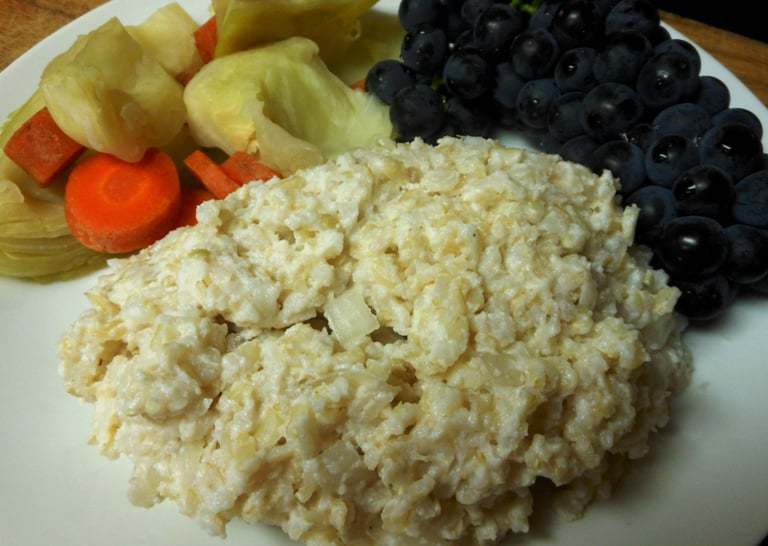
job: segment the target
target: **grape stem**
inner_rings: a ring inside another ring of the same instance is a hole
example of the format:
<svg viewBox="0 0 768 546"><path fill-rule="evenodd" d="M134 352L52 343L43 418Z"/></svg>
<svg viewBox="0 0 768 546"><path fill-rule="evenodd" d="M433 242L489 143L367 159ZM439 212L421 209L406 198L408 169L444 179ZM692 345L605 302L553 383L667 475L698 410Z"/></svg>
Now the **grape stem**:
<svg viewBox="0 0 768 546"><path fill-rule="evenodd" d="M527 13L532 14L536 11L541 4L542 4L543 0L511 0L510 5L515 8Z"/></svg>

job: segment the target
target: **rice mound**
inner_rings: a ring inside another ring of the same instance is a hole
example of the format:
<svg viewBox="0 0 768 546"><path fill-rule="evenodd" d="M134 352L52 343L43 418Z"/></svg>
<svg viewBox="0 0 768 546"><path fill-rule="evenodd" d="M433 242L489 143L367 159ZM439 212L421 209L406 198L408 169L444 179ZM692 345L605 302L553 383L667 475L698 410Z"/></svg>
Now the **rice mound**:
<svg viewBox="0 0 768 546"><path fill-rule="evenodd" d="M313 545L491 545L510 533L526 533L534 506L530 487L540 478L554 482L560 509L576 517L593 498L607 495L625 460L645 455L650 434L668 422L670 399L689 381L690 357L680 338L685 322L673 311L679 292L668 285L665 273L650 268L648 250L631 246L638 210L616 206L616 181L556 157L507 148L486 139L443 139L436 148L418 142L355 151L282 180L248 184L224 200L204 203L198 210L199 225L177 230L138 255L115 261L88 296L92 305L60 341L61 372L69 392L95 405L92 440L107 457L128 456L135 464L128 495L136 505L149 506L170 498L211 533L222 534L231 518L280 525L291 538Z"/></svg>

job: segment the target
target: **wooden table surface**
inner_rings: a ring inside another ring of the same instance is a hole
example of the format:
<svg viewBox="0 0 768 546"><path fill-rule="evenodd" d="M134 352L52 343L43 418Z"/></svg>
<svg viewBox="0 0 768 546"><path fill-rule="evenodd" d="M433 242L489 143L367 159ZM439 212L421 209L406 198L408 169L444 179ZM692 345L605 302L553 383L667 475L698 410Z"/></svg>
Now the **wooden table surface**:
<svg viewBox="0 0 768 546"><path fill-rule="evenodd" d="M38 41L73 19L104 2L104 0L0 0L0 71L4 68ZM753 40L688 19L669 14L664 14L664 20L685 34L709 52L741 79L761 100L764 104L768 104L768 44Z"/></svg>

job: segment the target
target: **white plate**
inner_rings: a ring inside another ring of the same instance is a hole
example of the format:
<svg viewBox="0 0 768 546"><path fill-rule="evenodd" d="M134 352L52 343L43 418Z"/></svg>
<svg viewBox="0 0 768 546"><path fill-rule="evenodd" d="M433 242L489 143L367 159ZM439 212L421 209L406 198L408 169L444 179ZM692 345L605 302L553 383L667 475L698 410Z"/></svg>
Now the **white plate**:
<svg viewBox="0 0 768 546"><path fill-rule="evenodd" d="M693 385L675 405L672 425L654 439L651 457L634 467L613 500L594 504L583 519L573 524L537 517L532 535L516 544L701 546L706 545L755 546L768 528L768 423L765 400L768 395L768 299L742 299L724 320L686 335L696 361ZM59 336L87 305L82 293L95 281L93 277L45 285L0 279L0 542L0 546L99 545L147 545L222 546L222 541L207 536L190 520L178 514L174 505L167 503L148 511L130 506L125 494L130 467L128 461L111 462L101 457L95 448L87 446L91 409L66 395L57 372L56 342ZM168 0L115 0L85 15L44 40L0 74L0 118L4 118L34 91L41 71L51 58L68 48L78 34L86 33L115 15L128 24L138 23ZM729 86L733 105L753 110L768 128L768 111L733 75L702 50L702 73L717 76ZM293 544L276 529L233 522L229 527L228 545L283 546ZM178 0L200 22L208 17L209 0ZM382 9L396 10L397 0L382 1Z"/></svg>

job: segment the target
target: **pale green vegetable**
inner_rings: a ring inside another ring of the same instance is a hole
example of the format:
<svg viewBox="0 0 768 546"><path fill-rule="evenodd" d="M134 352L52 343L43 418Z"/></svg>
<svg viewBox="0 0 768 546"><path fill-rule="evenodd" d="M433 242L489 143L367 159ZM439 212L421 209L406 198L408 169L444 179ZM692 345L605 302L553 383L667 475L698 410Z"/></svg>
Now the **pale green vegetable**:
<svg viewBox="0 0 768 546"><path fill-rule="evenodd" d="M230 0L212 0L212 7L215 13L223 15L226 11Z"/></svg>
<svg viewBox="0 0 768 546"><path fill-rule="evenodd" d="M46 104L56 122L65 133L88 148L114 155L124 160L134 162L140 160L148 148L162 146L172 140L183 126L185 119L182 86L131 36L117 19L112 19L94 31L79 38L69 51L53 60L42 74L41 86Z"/></svg>
<svg viewBox="0 0 768 546"><path fill-rule="evenodd" d="M246 151L260 155L260 160L283 174L288 174L354 148L370 146L380 140L391 137L392 129L387 107L370 95L353 90L328 70L318 54L317 44L305 38L292 38L271 45L217 59L205 66L187 86L184 97L193 136L202 146L217 147L230 154L236 151Z"/></svg>
<svg viewBox="0 0 768 546"><path fill-rule="evenodd" d="M0 249L0 276L6 276L44 281L56 281L77 276L103 265L105 261L104 257L94 253L81 245L77 244L71 248L64 250L59 250L54 253L32 253L7 251Z"/></svg>
<svg viewBox="0 0 768 546"><path fill-rule="evenodd" d="M404 31L396 15L389 14L376 11L370 11L361 18L361 36L343 57L329 65L330 69L344 81L349 84L355 83L365 78L373 65L382 60L399 58Z"/></svg>
<svg viewBox="0 0 768 546"><path fill-rule="evenodd" d="M9 180L0 179L0 275L27 278L49 277L55 275L69 274L84 267L102 263L103 257L84 247L71 235L66 221L63 204L43 201L24 195L17 185Z"/></svg>
<svg viewBox="0 0 768 546"><path fill-rule="evenodd" d="M175 78L191 77L203 64L197 49L194 38L194 33L199 26L184 9L175 2L162 7L154 13L141 25L130 27L126 29L132 37L136 40Z"/></svg>
<svg viewBox="0 0 768 546"><path fill-rule="evenodd" d="M0 237L21 238L50 238L70 234L65 218L63 204L47 202L27 197L14 183L8 180L0 180Z"/></svg>
<svg viewBox="0 0 768 546"><path fill-rule="evenodd" d="M360 17L375 4L377 0L216 0L213 5L216 10L219 40L216 52L217 57L248 49L255 46L296 36L308 37L319 45L323 59L330 63L340 60L360 34Z"/></svg>

